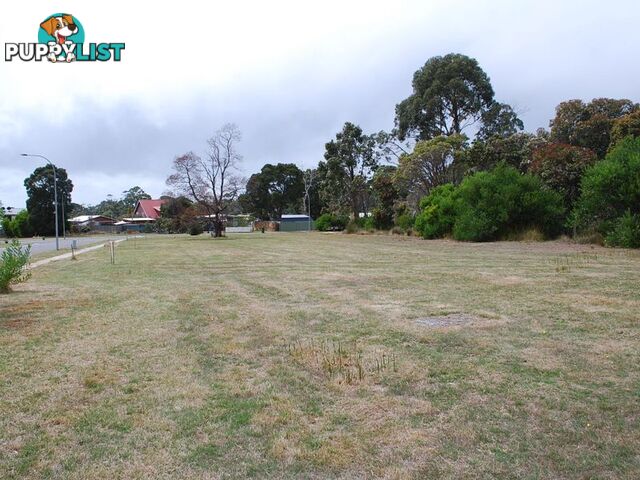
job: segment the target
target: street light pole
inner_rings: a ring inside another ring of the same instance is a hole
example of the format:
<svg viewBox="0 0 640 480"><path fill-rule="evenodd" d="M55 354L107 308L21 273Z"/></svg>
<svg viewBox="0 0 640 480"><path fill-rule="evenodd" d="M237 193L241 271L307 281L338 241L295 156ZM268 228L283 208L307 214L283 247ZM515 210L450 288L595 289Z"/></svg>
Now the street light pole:
<svg viewBox="0 0 640 480"><path fill-rule="evenodd" d="M54 175L54 197L55 219L55 228L56 246L56 250L59 250L59 232L58 226L59 222L58 217L58 212L57 189L57 173L55 165L46 157L42 155L36 154L32 154L22 153L21 156L28 157L37 157L41 158L45 160L52 166Z"/></svg>
<svg viewBox="0 0 640 480"><path fill-rule="evenodd" d="M66 229L65 212L64 207L65 209L65 198L66 198L64 189L63 187L61 203L62 223L62 229L63 237L66 241Z"/></svg>

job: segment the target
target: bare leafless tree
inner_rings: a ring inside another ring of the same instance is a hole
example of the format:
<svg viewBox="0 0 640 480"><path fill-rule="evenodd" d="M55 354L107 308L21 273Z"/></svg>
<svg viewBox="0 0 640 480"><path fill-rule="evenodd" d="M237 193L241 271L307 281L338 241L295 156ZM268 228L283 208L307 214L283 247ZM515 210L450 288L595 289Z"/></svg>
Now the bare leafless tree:
<svg viewBox="0 0 640 480"><path fill-rule="evenodd" d="M409 155L415 146L415 141L408 139L401 141L398 138L397 132L394 130L389 133L384 131L381 131L373 135L376 143L376 149L375 153L380 163L385 162L394 165L398 165L399 161L404 155Z"/></svg>
<svg viewBox="0 0 640 480"><path fill-rule="evenodd" d="M418 211L420 199L429 194L433 188L448 182L453 182L457 180L456 171L454 161L463 155L463 147L467 140L465 136L456 134L446 137L442 136L426 141L418 142L412 154L401 156L396 175L396 185L407 194L407 202L414 211Z"/></svg>
<svg viewBox="0 0 640 480"><path fill-rule="evenodd" d="M169 176L166 183L184 195L193 199L206 213L209 220L213 223L215 237L222 236L224 231L224 215L230 203L236 199L244 180L236 174L242 158L237 149L237 145L241 139L241 132L235 124L226 124L207 140L208 148L205 159L192 152L176 157L172 166L174 173Z"/></svg>

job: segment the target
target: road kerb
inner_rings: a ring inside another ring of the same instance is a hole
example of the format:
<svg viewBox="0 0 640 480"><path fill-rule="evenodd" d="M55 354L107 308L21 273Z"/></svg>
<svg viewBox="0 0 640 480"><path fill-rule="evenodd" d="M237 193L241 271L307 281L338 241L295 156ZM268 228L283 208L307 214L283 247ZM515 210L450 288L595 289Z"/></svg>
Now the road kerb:
<svg viewBox="0 0 640 480"><path fill-rule="evenodd" d="M72 252L67 253L34 262L29 264L28 269L32 269L48 264L52 262L66 259L70 259L72 256ZM109 243L103 243L75 251L76 256L77 255L100 249ZM127 240L125 237L124 239L114 240L116 244Z"/></svg>

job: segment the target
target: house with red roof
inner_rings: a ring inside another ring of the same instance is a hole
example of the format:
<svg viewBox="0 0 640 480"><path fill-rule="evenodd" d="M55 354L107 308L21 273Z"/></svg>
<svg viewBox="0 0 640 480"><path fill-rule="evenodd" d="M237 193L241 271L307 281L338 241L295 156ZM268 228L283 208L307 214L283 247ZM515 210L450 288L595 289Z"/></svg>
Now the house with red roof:
<svg viewBox="0 0 640 480"><path fill-rule="evenodd" d="M144 221L142 220L151 221L156 221L160 217L161 207L168 200L160 199L144 199L138 201L135 206L131 220Z"/></svg>

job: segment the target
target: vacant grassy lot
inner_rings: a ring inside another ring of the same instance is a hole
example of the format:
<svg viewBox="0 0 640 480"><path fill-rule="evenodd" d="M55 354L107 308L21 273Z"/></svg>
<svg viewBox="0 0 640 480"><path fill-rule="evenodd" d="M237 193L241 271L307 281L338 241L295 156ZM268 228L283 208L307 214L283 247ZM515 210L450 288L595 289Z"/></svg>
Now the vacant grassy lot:
<svg viewBox="0 0 640 480"><path fill-rule="evenodd" d="M152 237L120 244L116 265L109 265L107 249L37 269L31 280L0 299L0 478L327 478L640 478L640 254L633 252L557 243L466 244L398 237L303 234L241 235L219 240L202 237Z"/></svg>

